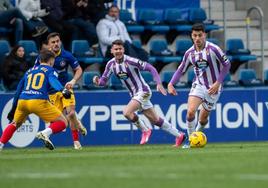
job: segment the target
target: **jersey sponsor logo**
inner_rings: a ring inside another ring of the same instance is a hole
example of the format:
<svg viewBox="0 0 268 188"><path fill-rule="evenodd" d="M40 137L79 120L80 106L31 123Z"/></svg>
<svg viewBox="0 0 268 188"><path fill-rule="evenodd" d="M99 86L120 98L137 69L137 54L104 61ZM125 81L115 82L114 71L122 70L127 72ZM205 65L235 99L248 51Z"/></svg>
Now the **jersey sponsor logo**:
<svg viewBox="0 0 268 188"><path fill-rule="evenodd" d="M118 78L123 80L127 80L129 77L127 73L128 72L121 71L117 73L117 76Z"/></svg>
<svg viewBox="0 0 268 188"><path fill-rule="evenodd" d="M61 68L62 67L65 67L66 65L66 63L63 59L60 63Z"/></svg>
<svg viewBox="0 0 268 188"><path fill-rule="evenodd" d="M196 61L196 66L201 69L206 69L208 66L208 61L204 59L200 59Z"/></svg>
<svg viewBox="0 0 268 188"><path fill-rule="evenodd" d="M31 144L35 138L36 135L39 129L40 120L39 117L33 114L32 114L28 116L28 117L21 127L17 129L12 138L10 139L9 143L12 145L16 147L25 147ZM10 110L12 106L13 98L6 103L6 104L3 109L1 120L2 128L3 131L9 123L9 121L6 116Z"/></svg>

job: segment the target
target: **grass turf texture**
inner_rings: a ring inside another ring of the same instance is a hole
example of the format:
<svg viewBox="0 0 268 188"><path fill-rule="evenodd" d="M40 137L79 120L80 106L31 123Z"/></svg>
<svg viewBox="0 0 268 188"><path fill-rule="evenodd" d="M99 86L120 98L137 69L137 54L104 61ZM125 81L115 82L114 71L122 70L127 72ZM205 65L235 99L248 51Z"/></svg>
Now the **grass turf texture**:
<svg viewBox="0 0 268 188"><path fill-rule="evenodd" d="M264 187L268 187L268 142L260 142L258 143L239 143L217 144L208 144L205 148L199 149L181 149L173 148L168 145L127 146L84 147L82 151L76 151L71 148L57 148L53 151L49 151L45 149L35 149L31 148L23 149L5 149L0 154L0 188L25 188L33 187L42 188L53 187L76 188L84 187L93 188L115 188L122 187L126 188L149 187L159 188L182 187L190 188L194 187L215 188Z"/></svg>

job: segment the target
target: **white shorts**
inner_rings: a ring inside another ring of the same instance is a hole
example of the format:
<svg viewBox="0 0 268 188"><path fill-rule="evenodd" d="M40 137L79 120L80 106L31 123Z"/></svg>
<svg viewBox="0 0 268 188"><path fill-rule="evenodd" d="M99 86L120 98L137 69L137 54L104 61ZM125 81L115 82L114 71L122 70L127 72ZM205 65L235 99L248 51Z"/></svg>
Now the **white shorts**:
<svg viewBox="0 0 268 188"><path fill-rule="evenodd" d="M217 94L210 95L208 94L208 90L205 86L195 83L193 83L190 91L189 96L195 96L201 98L203 101L202 105L207 111L211 111L215 106L219 98L221 93L221 88L220 91L219 90Z"/></svg>
<svg viewBox="0 0 268 188"><path fill-rule="evenodd" d="M153 108L153 106L150 100L150 99L152 95L152 93L150 92L139 92L137 93L131 98L138 101L139 103L140 101L141 106L140 111L145 110L151 108Z"/></svg>

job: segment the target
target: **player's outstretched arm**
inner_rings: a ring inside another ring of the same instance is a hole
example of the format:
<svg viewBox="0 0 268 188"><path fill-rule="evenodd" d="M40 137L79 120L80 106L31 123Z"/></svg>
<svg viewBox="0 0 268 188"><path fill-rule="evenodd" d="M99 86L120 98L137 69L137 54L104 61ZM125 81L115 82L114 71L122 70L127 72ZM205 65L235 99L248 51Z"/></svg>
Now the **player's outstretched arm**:
<svg viewBox="0 0 268 188"><path fill-rule="evenodd" d="M93 79L93 83L97 86L99 86L99 77L98 76L94 76Z"/></svg>
<svg viewBox="0 0 268 188"><path fill-rule="evenodd" d="M65 84L65 88L70 89L72 89L76 83L78 79L79 80L81 77L83 72L81 67L79 65L74 71L74 75L73 79Z"/></svg>
<svg viewBox="0 0 268 188"><path fill-rule="evenodd" d="M168 93L175 96L176 94L177 96L177 92L172 83L169 83L168 86Z"/></svg>
<svg viewBox="0 0 268 188"><path fill-rule="evenodd" d="M166 96L167 94L167 92L164 88L162 84L157 84L157 91L158 91L164 95Z"/></svg>

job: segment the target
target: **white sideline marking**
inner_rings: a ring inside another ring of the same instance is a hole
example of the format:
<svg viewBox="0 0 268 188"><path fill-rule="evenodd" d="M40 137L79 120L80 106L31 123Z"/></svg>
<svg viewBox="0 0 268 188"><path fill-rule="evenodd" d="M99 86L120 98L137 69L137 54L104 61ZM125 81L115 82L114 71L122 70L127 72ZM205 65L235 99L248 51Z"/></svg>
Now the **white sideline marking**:
<svg viewBox="0 0 268 188"><path fill-rule="evenodd" d="M238 178L244 180L253 180L264 181L268 181L268 174L241 174L237 175Z"/></svg>
<svg viewBox="0 0 268 188"><path fill-rule="evenodd" d="M45 173L31 173L27 172L29 173L11 173L7 174L8 179L9 178L18 179L45 179L43 178L52 179L64 179L72 177L72 174L70 173L61 173L63 172L55 173L56 172L50 173L51 172Z"/></svg>

